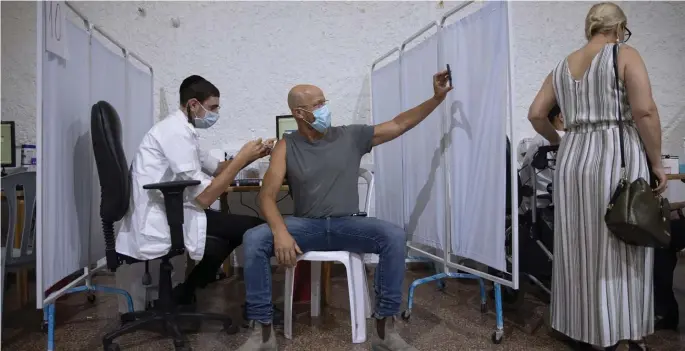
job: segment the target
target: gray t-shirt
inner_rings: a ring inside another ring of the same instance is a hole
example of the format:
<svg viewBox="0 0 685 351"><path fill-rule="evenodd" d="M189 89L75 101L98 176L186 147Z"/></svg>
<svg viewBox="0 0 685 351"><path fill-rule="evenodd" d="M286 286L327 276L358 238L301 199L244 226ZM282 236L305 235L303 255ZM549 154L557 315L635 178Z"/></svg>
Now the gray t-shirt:
<svg viewBox="0 0 685 351"><path fill-rule="evenodd" d="M362 156L371 150L374 127L367 125L350 125L329 128L322 139L311 142L297 132L283 135L286 142L286 160L287 178L293 197L295 210L294 215L298 217L315 218L338 217L348 216L357 213L359 209L358 181L360 164Z"/></svg>

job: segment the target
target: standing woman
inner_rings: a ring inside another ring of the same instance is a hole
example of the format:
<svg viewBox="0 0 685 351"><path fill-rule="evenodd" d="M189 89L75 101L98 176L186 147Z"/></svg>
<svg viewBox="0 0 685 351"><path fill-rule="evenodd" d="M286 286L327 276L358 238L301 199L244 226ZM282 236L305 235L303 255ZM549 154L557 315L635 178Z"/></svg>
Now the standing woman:
<svg viewBox="0 0 685 351"><path fill-rule="evenodd" d="M648 159L659 182L656 192L664 192L666 185L666 176L661 164L661 132L658 112L652 96L651 86L645 66L638 52L628 45L620 45L618 53L619 88L616 87L613 60L613 45L624 43L630 36L626 17L621 8L611 2L593 5L585 20L586 45L570 54L548 75L529 110L529 118L535 130L553 144L560 144L554 183L555 222L554 261L551 313L551 326L587 348L593 345L614 351L620 342L627 342L632 350L647 350L642 339L654 331L652 272L654 249L626 244L609 231L603 218L611 195L615 190L621 176L618 113L620 107L624 124L624 138L627 178L630 183L640 177L649 180ZM546 115L557 103L565 118L566 133L562 141Z"/></svg>

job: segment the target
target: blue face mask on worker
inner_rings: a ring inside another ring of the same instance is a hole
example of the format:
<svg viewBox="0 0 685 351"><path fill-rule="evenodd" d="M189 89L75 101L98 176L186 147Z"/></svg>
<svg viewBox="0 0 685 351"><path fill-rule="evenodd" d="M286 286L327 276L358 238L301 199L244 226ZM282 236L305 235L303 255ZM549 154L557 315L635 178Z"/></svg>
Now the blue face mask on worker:
<svg viewBox="0 0 685 351"><path fill-rule="evenodd" d="M328 105L324 105L319 108L313 111L312 113L315 119L312 123L305 120L312 128L321 133L324 133L331 125L331 113L328 108Z"/></svg>
<svg viewBox="0 0 685 351"><path fill-rule="evenodd" d="M204 129L209 128L215 124L219 118L219 113L210 111L205 108L201 103L200 105L205 111L205 116L202 118L195 117L194 120L195 128Z"/></svg>

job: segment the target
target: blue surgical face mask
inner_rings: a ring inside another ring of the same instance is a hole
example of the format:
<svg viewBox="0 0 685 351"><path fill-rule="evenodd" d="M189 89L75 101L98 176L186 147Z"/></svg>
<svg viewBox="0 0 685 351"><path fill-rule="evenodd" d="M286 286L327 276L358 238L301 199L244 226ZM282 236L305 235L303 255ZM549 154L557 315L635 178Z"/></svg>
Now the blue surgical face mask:
<svg viewBox="0 0 685 351"><path fill-rule="evenodd" d="M325 105L313 111L312 113L315 119L312 123L309 123L311 127L321 133L324 133L331 125L331 113L328 108L328 105Z"/></svg>
<svg viewBox="0 0 685 351"><path fill-rule="evenodd" d="M207 110L203 105L199 105L205 110L205 116L202 118L195 117L194 120L195 128L204 129L210 128L212 126L216 123L219 118L219 114L216 112L214 112Z"/></svg>

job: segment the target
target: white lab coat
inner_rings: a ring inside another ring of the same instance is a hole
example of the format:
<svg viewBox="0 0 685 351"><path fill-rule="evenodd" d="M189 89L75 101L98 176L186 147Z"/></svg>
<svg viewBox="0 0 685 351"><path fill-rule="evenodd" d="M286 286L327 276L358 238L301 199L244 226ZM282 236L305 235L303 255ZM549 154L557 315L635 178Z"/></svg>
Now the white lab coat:
<svg viewBox="0 0 685 351"><path fill-rule="evenodd" d="M539 147L549 145L549 142L545 138L540 135L536 135L529 143L521 164L520 176L523 184L533 186L537 195L547 194L547 187L553 180L554 170L550 168L547 168L541 171L534 168L531 164L536 153ZM525 210L530 209L530 198L524 198L523 202ZM538 200L537 206L538 208L545 207L551 202ZM532 180L532 173L538 171L535 185L531 184ZM547 158L551 158L554 156L550 153Z"/></svg>
<svg viewBox="0 0 685 351"><path fill-rule="evenodd" d="M131 167L131 201L129 209L118 232L116 243L116 252L141 260L149 260L158 258L168 253L171 247L171 238L166 216L163 196L159 190L146 190L142 187L147 184L181 180L199 180L202 184L186 188L184 199L184 242L186 251L192 260L199 260L203 257L206 239L207 223L203 208L194 199L211 183L212 177L204 173L212 174L216 171L219 161L199 149L199 135L193 126L187 122L186 116L179 110L154 125L144 137L133 160Z"/></svg>

